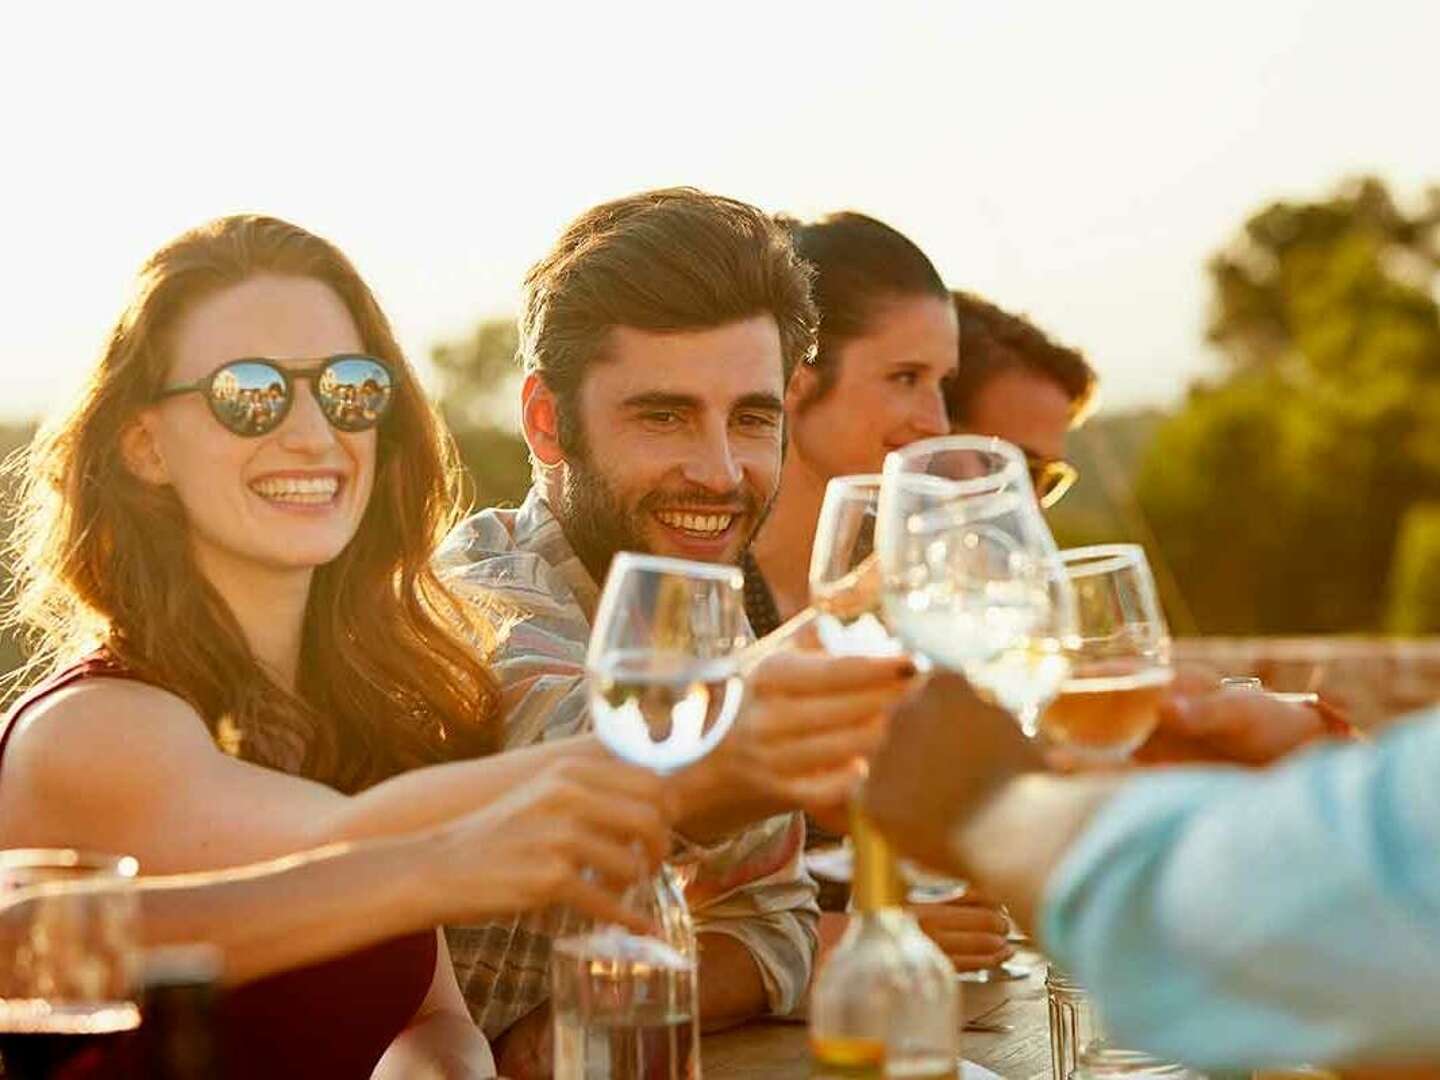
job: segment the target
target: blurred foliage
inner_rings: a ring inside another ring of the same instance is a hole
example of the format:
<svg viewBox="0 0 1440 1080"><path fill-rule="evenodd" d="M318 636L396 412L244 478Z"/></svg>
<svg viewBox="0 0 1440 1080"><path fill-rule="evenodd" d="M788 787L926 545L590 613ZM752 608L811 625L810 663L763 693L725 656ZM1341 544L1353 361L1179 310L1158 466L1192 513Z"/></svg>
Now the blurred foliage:
<svg viewBox="0 0 1440 1080"><path fill-rule="evenodd" d="M1223 375L1192 388L1183 406L1170 416L1153 410L1099 417L1073 435L1072 454L1083 479L1051 516L1058 539L1065 546L1119 539L1135 539L1149 547L1176 631L1213 633L1440 632L1440 240L1440 188L1429 190L1415 207L1401 207L1378 179L1362 179L1344 185L1326 200L1276 202L1252 216L1208 266L1214 296L1206 335L1223 356ZM441 411L455 436L477 506L518 504L530 485L530 465L519 427L517 332L512 318L483 319L469 336L433 349ZM0 454L28 442L33 424L0 425ZM0 636L0 673L14 667L20 656L14 640Z"/></svg>
<svg viewBox="0 0 1440 1080"><path fill-rule="evenodd" d="M439 407L452 432L471 482L471 497L476 506L517 505L530 487L530 466L527 448L519 431L519 387L522 380L517 360L518 332L514 318L484 319L466 339L437 345L430 355L439 379Z"/></svg>
<svg viewBox="0 0 1440 1080"><path fill-rule="evenodd" d="M1397 547L1386 626L1391 632L1412 635L1440 633L1440 503L1427 503L1411 507L1404 518Z"/></svg>
<svg viewBox="0 0 1440 1080"><path fill-rule="evenodd" d="M1164 559L1182 587L1198 628L1207 633L1364 632L1382 630L1401 524L1412 507L1440 496L1440 319L1435 298L1440 272L1440 188L1429 191L1419 208L1403 211L1378 179L1352 181L1324 202L1278 202L1253 216L1230 246L1208 265L1215 295L1207 335L1226 359L1223 379L1193 388L1184 406L1157 430L1137 472L1135 494Z"/></svg>

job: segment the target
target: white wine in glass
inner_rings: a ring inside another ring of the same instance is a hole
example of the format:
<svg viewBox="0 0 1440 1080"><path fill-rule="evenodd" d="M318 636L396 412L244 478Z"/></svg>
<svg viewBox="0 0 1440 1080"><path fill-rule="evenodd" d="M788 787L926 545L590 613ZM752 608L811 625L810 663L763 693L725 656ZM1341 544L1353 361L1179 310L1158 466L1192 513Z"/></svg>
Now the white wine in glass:
<svg viewBox="0 0 1440 1080"><path fill-rule="evenodd" d="M733 566L623 553L614 559L598 608L587 657L591 713L597 735L618 757L661 774L669 773L702 759L723 739L737 715L744 688L737 655L751 640L743 609L743 574Z"/></svg>
<svg viewBox="0 0 1440 1080"><path fill-rule="evenodd" d="M1033 494L1023 453L1000 440L970 436L954 436L917 443L888 456L881 502L879 542L887 619L903 641L935 661L963 674L976 688L1013 714L1027 735L1034 736L1040 710L1056 695L1068 669L1067 644L1074 634L1073 602L1054 542Z"/></svg>
<svg viewBox="0 0 1440 1080"><path fill-rule="evenodd" d="M740 652L752 639L743 609L743 576L737 567L622 552L614 558L597 609L587 654L590 713L597 736L617 757L664 775L699 761L722 741L736 718L744 692ZM657 877L631 893L660 924L657 937L643 937L613 926L557 942L551 960L556 1080L588 1080L594 1076L693 1080L700 1074L696 942L683 894L670 867L662 867Z"/></svg>

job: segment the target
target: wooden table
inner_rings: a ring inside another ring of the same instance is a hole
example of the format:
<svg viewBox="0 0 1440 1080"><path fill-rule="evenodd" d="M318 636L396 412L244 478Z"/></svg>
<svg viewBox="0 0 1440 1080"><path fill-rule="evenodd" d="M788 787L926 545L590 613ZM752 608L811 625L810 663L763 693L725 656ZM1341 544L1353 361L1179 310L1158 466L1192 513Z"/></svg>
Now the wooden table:
<svg viewBox="0 0 1440 1080"><path fill-rule="evenodd" d="M1010 1080L1050 1080L1048 1020L1044 988L1045 960L1032 953L1022 953L1015 960L1033 970L1027 980L984 985L962 984L962 1011L967 1022L979 1019L1013 1026L1009 1034L964 1033L962 1045L964 1057ZM703 1038L702 1063L705 1080L808 1080L810 1068L805 1024L763 1020Z"/></svg>

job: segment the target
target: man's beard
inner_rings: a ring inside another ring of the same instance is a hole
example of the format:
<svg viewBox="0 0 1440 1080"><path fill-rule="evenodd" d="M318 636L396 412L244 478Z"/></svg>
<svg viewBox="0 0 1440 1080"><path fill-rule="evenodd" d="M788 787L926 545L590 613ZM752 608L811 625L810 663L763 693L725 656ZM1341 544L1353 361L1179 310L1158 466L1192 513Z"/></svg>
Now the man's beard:
<svg viewBox="0 0 1440 1080"><path fill-rule="evenodd" d="M722 496L697 488L652 491L643 496L633 508L627 508L604 476L587 457L570 457L563 477L556 515L572 547L597 583L603 583L615 554L624 551L651 553L646 537L646 526L656 512L676 505L692 508L741 506L740 520L752 522L738 553L748 548L774 503L774 494L763 503L748 484Z"/></svg>

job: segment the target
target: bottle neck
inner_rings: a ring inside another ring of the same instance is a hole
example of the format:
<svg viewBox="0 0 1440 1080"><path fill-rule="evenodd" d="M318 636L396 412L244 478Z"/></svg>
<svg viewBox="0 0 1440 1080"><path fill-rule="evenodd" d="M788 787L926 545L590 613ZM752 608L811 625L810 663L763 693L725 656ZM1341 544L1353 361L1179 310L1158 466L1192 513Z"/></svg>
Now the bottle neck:
<svg viewBox="0 0 1440 1080"><path fill-rule="evenodd" d="M856 910L864 915L903 907L906 893L897 858L889 843L870 821L856 803L852 803L850 810L851 838L854 851L854 865L852 894Z"/></svg>

